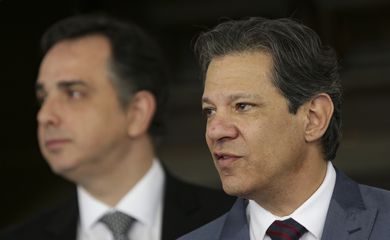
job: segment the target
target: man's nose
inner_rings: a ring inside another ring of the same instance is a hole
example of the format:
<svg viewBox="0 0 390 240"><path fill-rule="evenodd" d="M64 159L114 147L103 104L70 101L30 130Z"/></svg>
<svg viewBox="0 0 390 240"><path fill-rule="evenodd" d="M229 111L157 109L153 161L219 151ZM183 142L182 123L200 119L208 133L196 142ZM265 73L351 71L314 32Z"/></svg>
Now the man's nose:
<svg viewBox="0 0 390 240"><path fill-rule="evenodd" d="M55 99L50 99L48 96L42 104L37 114L37 119L39 126L58 125L60 122L59 112L60 110L58 104L57 104Z"/></svg>
<svg viewBox="0 0 390 240"><path fill-rule="evenodd" d="M216 142L222 141L224 140L233 139L237 137L239 132L235 123L227 116L221 114L221 115L216 114L213 118L209 120L207 124L206 133L206 137L210 140Z"/></svg>

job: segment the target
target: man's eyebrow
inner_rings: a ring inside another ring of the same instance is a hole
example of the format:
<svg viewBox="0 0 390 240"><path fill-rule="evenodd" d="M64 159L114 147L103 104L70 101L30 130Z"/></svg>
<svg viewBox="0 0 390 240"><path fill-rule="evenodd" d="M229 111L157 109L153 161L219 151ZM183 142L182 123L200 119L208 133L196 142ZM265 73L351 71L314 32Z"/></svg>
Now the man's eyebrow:
<svg viewBox="0 0 390 240"><path fill-rule="evenodd" d="M66 81L61 81L57 84L58 88L62 89L64 88L68 88L76 86L87 86L87 85L84 81L78 80L64 80Z"/></svg>
<svg viewBox="0 0 390 240"><path fill-rule="evenodd" d="M57 83L57 87L61 89L67 88L75 86L87 86L87 85L84 81L80 80L64 80ZM44 89L44 84L40 83L36 83L35 88L36 92L45 90Z"/></svg>
<svg viewBox="0 0 390 240"><path fill-rule="evenodd" d="M229 96L229 100L232 101L234 101L238 99L244 98L245 99L253 99L257 98L255 99L263 98L258 94L254 94L250 93L252 94L244 93L240 93L236 94L233 94Z"/></svg>
<svg viewBox="0 0 390 240"><path fill-rule="evenodd" d="M212 101L207 97L202 97L202 101L200 102L205 103L209 103Z"/></svg>
<svg viewBox="0 0 390 240"><path fill-rule="evenodd" d="M238 94L233 94L229 96L228 95L229 101L234 101L238 99L244 98L245 99L262 99L262 97L258 94L254 94L240 93L236 93ZM210 103L212 102L209 97L205 96L207 97L202 97L202 103Z"/></svg>

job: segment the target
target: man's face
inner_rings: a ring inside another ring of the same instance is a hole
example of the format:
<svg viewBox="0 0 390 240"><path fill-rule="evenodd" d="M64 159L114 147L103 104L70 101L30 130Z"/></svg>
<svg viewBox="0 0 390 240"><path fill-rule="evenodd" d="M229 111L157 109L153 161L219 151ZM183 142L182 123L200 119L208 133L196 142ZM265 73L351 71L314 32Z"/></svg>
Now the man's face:
<svg viewBox="0 0 390 240"><path fill-rule="evenodd" d="M98 174L109 169L115 165L113 161L124 154L129 143L127 132L127 123L126 112L120 105L115 91L109 78L108 63L110 55L110 45L104 37L95 35L72 40L67 40L57 43L47 54L41 64L37 84L37 98L43 103L37 115L39 145L42 153L54 172L76 181L81 175Z"/></svg>
<svg viewBox="0 0 390 240"><path fill-rule="evenodd" d="M210 64L207 73L202 101L203 109L207 116L206 141L222 181L223 187L228 194L252 198L256 198L261 194L265 194L269 191L279 191L282 184L288 184L301 169L307 152L304 136L304 116L298 111L296 115L289 113L287 101L273 84L271 79L272 59L269 55L260 52L233 54L213 59Z"/></svg>

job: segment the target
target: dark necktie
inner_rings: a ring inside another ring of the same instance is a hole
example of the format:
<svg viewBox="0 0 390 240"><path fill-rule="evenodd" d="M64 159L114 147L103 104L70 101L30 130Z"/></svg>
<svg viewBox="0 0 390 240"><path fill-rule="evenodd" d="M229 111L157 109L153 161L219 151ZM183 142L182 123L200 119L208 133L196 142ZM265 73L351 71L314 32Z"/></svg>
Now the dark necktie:
<svg viewBox="0 0 390 240"><path fill-rule="evenodd" d="M111 212L104 215L100 220L100 222L104 223L110 230L113 234L114 240L129 240L128 235L128 233L131 227L135 220L135 219L121 212L117 211L113 212Z"/></svg>
<svg viewBox="0 0 390 240"><path fill-rule="evenodd" d="M290 218L283 221L278 221L278 220L273 222L266 232L267 235L271 237L272 240L299 240L300 237L306 232L307 232L307 229L291 218Z"/></svg>

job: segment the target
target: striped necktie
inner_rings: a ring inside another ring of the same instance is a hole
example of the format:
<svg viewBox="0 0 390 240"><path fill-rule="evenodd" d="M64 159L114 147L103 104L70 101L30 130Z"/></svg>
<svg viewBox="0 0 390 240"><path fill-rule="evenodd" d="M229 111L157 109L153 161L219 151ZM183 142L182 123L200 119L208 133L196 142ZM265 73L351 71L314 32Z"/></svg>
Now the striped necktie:
<svg viewBox="0 0 390 240"><path fill-rule="evenodd" d="M307 232L307 229L291 218L290 218L283 221L279 221L277 220L273 222L266 232L267 235L271 237L272 240L299 240L300 237L306 232Z"/></svg>

